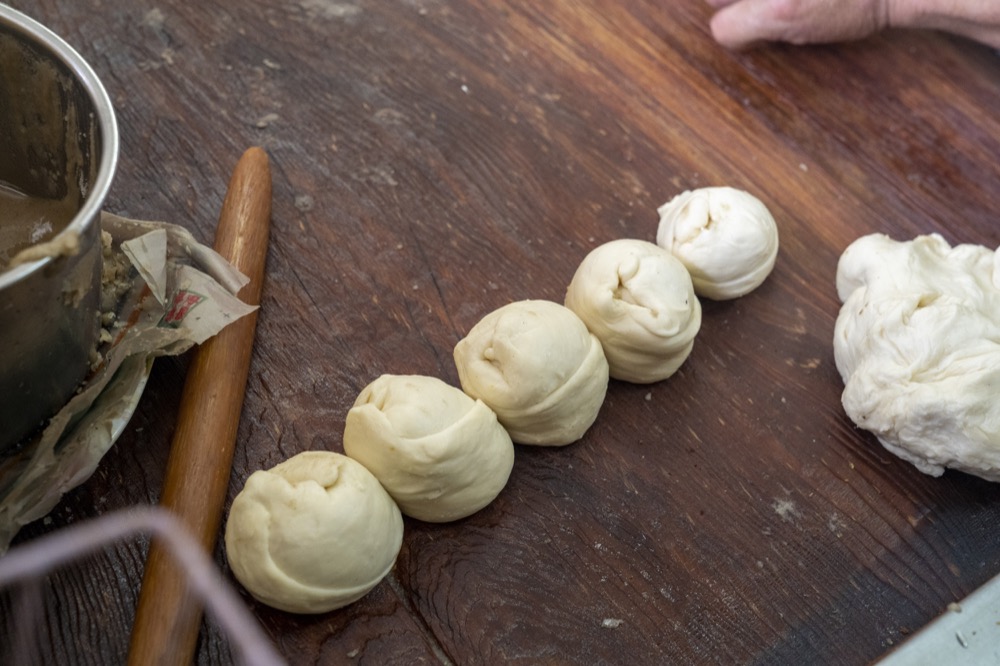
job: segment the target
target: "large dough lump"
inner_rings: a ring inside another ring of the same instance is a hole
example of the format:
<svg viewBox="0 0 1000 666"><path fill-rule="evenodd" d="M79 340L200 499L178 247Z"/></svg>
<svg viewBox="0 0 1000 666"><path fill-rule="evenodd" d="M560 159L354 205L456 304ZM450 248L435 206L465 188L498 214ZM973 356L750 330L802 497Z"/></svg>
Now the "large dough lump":
<svg viewBox="0 0 1000 666"><path fill-rule="evenodd" d="M842 398L846 413L860 427L873 432L887 449L925 472L937 476L949 467L1000 482L1000 254L978 245L951 246L939 235L920 236L909 242L897 242L879 233L859 238L844 251L838 264L836 287L843 304L836 323L833 343L836 365L845 385Z"/></svg>
<svg viewBox="0 0 1000 666"><path fill-rule="evenodd" d="M293 613L323 613L357 601L379 583L392 568L401 546L403 533L402 515L393 500L370 472L355 460L332 451L303 452L270 469L252 473L231 508L224 536L229 564L238 581L258 600L270 606Z"/></svg>
<svg viewBox="0 0 1000 666"><path fill-rule="evenodd" d="M728 300L745 295L760 285L771 272L775 264L779 245L777 225L769 210L759 199L744 191L729 187L709 187L683 192L659 208L660 221L657 233L657 244L673 253L689 269L697 295L715 300Z"/></svg>
<svg viewBox="0 0 1000 666"><path fill-rule="evenodd" d="M526 300L508 304L488 314L455 347L454 356L462 388L468 395L481 400L494 410L514 441L523 444L546 445L565 445L580 439L595 420L605 397L609 379L608 364L598 339L590 333L577 315L562 305L546 300Z"/></svg>
<svg viewBox="0 0 1000 666"><path fill-rule="evenodd" d="M505 486L513 466L514 447L510 437L493 411L480 400L474 400L460 390L434 377L383 375L363 389L347 416L343 441L346 454L360 462L376 476L406 515L429 522L446 522L466 517L488 505Z"/></svg>
<svg viewBox="0 0 1000 666"><path fill-rule="evenodd" d="M701 323L701 306L693 290L692 281L684 265L668 251L650 242L632 239L619 239L599 246L590 252L580 264L567 290L565 305L578 315L601 342L610 367L610 377L639 384L655 382L671 376L688 357Z"/></svg>

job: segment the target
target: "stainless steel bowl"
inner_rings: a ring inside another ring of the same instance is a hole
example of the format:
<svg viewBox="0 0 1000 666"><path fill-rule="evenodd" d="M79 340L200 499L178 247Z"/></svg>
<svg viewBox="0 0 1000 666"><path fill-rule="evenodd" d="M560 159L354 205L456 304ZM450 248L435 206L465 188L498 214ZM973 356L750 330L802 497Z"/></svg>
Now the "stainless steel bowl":
<svg viewBox="0 0 1000 666"><path fill-rule="evenodd" d="M10 8L0 4L0 182L32 197L68 201L76 212L57 236L62 240L78 237L77 253L43 258L0 272L0 455L35 434L68 400L87 376L99 326L101 268L100 213L116 168L118 152L117 126L111 102L93 70L68 44L41 24ZM0 230L5 223L4 206L0 200Z"/></svg>

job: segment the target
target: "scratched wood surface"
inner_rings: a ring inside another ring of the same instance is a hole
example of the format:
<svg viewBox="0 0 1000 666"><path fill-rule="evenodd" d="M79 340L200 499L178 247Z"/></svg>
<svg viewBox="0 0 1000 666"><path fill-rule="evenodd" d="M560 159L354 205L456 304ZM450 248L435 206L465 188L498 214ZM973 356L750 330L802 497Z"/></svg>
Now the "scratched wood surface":
<svg viewBox="0 0 1000 666"><path fill-rule="evenodd" d="M251 472L310 448L340 451L345 414L362 387L382 373L433 375L457 384L451 349L483 314L514 299L560 299L577 264L597 244L620 237L654 238L658 206L685 188L726 184L750 190L772 209L781 230L781 251L774 273L759 290L733 303L704 302L704 320L693 353L677 376L649 387L612 382L598 421L582 441L558 450L519 447L510 483L492 506L449 526L409 521L395 572L360 603L327 615L300 617L271 610L240 594L290 663L867 664L1000 571L1000 487L956 472L931 479L885 452L843 415L830 338L838 307L833 282L838 255L857 236L880 230L901 239L937 231L951 241L1000 245L1000 57L981 46L931 33L889 33L860 43L807 48L777 46L739 55L718 48L707 33L708 7L696 0L506 0L300 0L287 3L161 0L14 0L12 4L57 31L90 61L113 98L121 129L121 165L106 209L121 215L179 222L210 242L230 171L245 147L263 145L275 170L272 245L229 502ZM137 537L56 573L46 583L35 647L40 663L107 664L124 660L147 544ZM137 413L96 474L17 538L20 543L107 512L157 500L186 366L184 358L158 360ZM198 664L230 663L230 638L208 621L198 646ZM214 557L231 583L221 545ZM0 613L13 613L6 593Z"/></svg>

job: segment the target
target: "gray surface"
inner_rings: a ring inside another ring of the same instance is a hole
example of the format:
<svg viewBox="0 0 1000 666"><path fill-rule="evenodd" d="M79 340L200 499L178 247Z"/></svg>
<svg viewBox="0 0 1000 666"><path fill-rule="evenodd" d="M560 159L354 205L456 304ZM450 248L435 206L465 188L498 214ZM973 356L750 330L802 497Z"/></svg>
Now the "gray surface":
<svg viewBox="0 0 1000 666"><path fill-rule="evenodd" d="M902 666L940 664L1000 665L1000 576L997 576L959 603L951 604L944 614L929 624L897 649L878 662L877 666Z"/></svg>

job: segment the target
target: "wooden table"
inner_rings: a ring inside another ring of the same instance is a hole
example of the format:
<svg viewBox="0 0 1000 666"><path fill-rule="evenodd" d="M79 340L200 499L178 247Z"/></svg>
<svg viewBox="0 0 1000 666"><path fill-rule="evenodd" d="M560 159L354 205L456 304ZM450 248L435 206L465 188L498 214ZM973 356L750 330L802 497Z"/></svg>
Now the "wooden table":
<svg viewBox="0 0 1000 666"><path fill-rule="evenodd" d="M844 416L830 338L839 306L833 283L838 255L851 240L874 231L904 239L939 231L952 243L1000 244L1000 58L990 49L939 34L891 32L861 43L803 48L775 46L740 55L722 50L708 36L708 6L695 0L451 1L14 0L11 4L51 27L84 54L103 80L117 109L122 141L120 168L106 209L122 215L179 222L210 243L230 171L245 147L265 147L275 172L272 245L229 502L252 472L308 449L340 450L345 415L361 388L382 373L433 375L457 385L452 346L486 313L517 298L561 299L577 264L593 246L619 237L654 238L658 206L685 188L728 184L758 194L779 221L782 248L774 273L759 290L735 302L708 302L693 353L676 376L649 387L612 382L598 421L582 441L560 449L519 447L509 485L492 505L464 521L440 526L409 520L395 572L360 603L322 616L298 617L269 609L240 594L290 663L866 664L1000 571L1000 487L956 472L932 479L889 454ZM38 637L41 663L110 664L124 660L148 541L135 538L50 577ZM17 538L18 543L116 509L157 501L186 367L184 358L159 360L131 425L90 480ZM231 642L209 621L198 644L198 664L229 663ZM214 556L231 582L221 544Z"/></svg>

